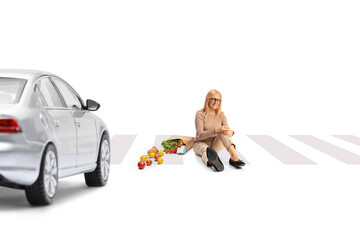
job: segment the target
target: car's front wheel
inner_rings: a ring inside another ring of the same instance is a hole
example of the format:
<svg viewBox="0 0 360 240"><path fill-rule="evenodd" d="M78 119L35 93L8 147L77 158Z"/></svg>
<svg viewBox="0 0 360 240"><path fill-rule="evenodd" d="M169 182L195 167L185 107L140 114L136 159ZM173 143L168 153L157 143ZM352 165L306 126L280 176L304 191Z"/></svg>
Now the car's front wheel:
<svg viewBox="0 0 360 240"><path fill-rule="evenodd" d="M45 149L43 154L40 168L40 172L37 180L30 186L25 188L25 191L28 202L32 205L36 206L40 206L49 205L54 197L57 189L58 183L58 165L57 154L56 150L54 146L50 144Z"/></svg>
<svg viewBox="0 0 360 240"><path fill-rule="evenodd" d="M85 175L85 181L88 186L93 187L97 187L106 185L109 176L110 166L110 142L108 134L105 132L102 137L101 139L98 156L96 165L96 169L92 172L83 174Z"/></svg>

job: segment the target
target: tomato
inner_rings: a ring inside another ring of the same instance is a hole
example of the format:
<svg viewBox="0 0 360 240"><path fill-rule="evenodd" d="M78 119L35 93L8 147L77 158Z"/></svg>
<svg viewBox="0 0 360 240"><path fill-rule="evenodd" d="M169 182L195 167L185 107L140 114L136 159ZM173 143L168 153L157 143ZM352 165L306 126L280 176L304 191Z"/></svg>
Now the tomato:
<svg viewBox="0 0 360 240"><path fill-rule="evenodd" d="M146 163L142 161L139 161L138 164L138 168L140 169L144 169L146 164Z"/></svg>

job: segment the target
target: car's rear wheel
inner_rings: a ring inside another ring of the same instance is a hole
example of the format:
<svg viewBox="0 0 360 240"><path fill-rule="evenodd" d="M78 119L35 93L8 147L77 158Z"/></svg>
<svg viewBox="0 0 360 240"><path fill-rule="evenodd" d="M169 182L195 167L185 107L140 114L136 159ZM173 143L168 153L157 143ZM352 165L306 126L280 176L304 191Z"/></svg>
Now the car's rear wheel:
<svg viewBox="0 0 360 240"><path fill-rule="evenodd" d="M40 168L40 172L38 178L35 183L30 186L25 188L25 191L28 202L32 205L36 206L40 206L49 205L54 197L57 189L58 183L58 166L57 153L55 147L50 143L46 148L43 154Z"/></svg>
<svg viewBox="0 0 360 240"><path fill-rule="evenodd" d="M96 165L97 165L95 170L94 171L89 173L85 173L85 181L88 186L93 187L97 187L106 185L109 176L110 166L110 144L109 135L105 132L102 137L100 146Z"/></svg>

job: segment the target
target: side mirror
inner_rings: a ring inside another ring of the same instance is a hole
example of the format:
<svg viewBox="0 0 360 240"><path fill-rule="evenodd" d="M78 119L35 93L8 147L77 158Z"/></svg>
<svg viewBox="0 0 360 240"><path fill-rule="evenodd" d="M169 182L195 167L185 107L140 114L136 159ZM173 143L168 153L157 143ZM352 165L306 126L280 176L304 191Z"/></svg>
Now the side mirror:
<svg viewBox="0 0 360 240"><path fill-rule="evenodd" d="M91 100L92 99L88 99L87 98L86 103L87 110L91 111L95 111L99 109L100 108L100 104L95 101Z"/></svg>

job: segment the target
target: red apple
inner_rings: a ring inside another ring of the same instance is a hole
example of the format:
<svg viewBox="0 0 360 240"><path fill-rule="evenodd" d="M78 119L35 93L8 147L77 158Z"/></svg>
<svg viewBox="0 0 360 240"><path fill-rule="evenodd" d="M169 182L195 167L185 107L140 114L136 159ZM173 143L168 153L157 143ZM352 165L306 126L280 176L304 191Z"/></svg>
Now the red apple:
<svg viewBox="0 0 360 240"><path fill-rule="evenodd" d="M144 163L146 162L140 161L139 160L138 165L139 169L144 169L146 164Z"/></svg>
<svg viewBox="0 0 360 240"><path fill-rule="evenodd" d="M149 158L146 162L147 167L148 166L152 165L152 160L150 159Z"/></svg>

